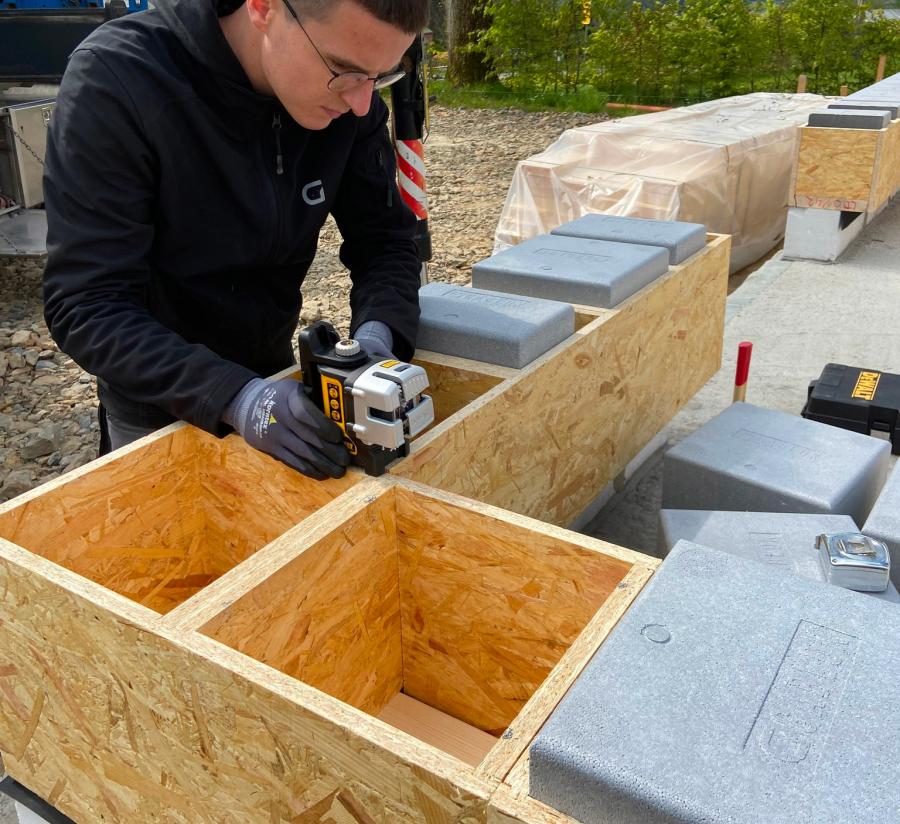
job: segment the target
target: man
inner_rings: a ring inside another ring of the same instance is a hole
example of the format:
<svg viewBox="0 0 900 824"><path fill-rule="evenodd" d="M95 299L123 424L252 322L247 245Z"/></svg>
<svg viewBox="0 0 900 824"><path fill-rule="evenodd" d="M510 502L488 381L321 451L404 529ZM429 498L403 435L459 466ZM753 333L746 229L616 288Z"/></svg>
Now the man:
<svg viewBox="0 0 900 824"><path fill-rule="evenodd" d="M62 83L49 135L44 186L49 228L44 288L46 321L58 346L97 378L104 452L181 418L220 437L235 428L249 444L314 478L339 477L350 460L337 427L316 409L295 381L265 379L294 362L291 344L300 309L300 285L315 253L319 231L330 211L342 233L341 259L351 273L352 334L373 354L411 358L418 325L419 262L412 236L416 222L396 192L394 159L385 124L388 113L376 90L399 78L399 60L427 19L427 0L222 0L157 0L155 9L103 25L73 53Z"/></svg>

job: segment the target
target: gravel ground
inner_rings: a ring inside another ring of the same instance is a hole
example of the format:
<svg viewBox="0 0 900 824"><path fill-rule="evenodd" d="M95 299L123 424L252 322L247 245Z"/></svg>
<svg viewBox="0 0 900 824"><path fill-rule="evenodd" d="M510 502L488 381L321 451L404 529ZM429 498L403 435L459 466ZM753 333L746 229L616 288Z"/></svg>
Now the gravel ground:
<svg viewBox="0 0 900 824"><path fill-rule="evenodd" d="M55 347L42 318L41 279L43 260L0 259L0 501L6 500L95 458L99 439L94 380ZM527 113L515 110L459 110L434 106L431 115L431 135L425 145L434 253L428 276L433 280L461 283L468 281L471 264L491 254L494 230L501 211L516 162L547 147L563 130L602 119L598 115ZM304 285L304 306L301 323L327 318L346 331L349 321L347 298L350 282L338 258L339 235L331 224L323 232L318 254Z"/></svg>

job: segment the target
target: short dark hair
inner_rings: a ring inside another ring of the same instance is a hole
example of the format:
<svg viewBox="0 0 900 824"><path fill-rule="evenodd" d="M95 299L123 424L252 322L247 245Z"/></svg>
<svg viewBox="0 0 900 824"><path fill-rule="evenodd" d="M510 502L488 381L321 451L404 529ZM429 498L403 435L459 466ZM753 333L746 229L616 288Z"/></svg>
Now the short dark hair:
<svg viewBox="0 0 900 824"><path fill-rule="evenodd" d="M429 0L345 0L357 4L378 19L411 34L419 33L428 25L430 4ZM325 18L334 8L335 4L334 0L286 0L291 3L301 16L319 19Z"/></svg>

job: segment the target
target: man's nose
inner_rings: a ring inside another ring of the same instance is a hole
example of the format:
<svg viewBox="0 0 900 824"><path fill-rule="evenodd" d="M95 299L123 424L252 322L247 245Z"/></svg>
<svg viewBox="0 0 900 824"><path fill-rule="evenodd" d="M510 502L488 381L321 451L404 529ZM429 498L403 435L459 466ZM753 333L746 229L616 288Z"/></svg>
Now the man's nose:
<svg viewBox="0 0 900 824"><path fill-rule="evenodd" d="M373 81L367 81L358 87L341 93L341 98L351 109L356 116L361 117L365 116L368 112L371 106L373 91Z"/></svg>

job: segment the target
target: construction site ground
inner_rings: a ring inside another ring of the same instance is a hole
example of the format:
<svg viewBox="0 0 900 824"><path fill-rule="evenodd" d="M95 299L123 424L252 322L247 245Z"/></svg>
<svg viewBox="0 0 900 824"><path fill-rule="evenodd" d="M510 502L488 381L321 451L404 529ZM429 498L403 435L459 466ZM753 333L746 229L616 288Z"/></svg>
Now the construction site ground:
<svg viewBox="0 0 900 824"><path fill-rule="evenodd" d="M761 406L798 415L805 401L808 382L818 376L826 362L837 362L894 372L900 371L900 204L894 203L866 228L861 237L835 265L785 260L777 255L741 281L728 298L723 367L664 429L666 447L685 437L731 403L737 344L746 339L755 344L746 400ZM583 116L543 115L503 112L459 112L438 109L434 114L432 148L435 209L436 278L464 282L472 262L490 253L493 229L515 161L543 148L564 128L589 121ZM662 448L649 457L633 477L583 529L587 534L651 554L657 554L656 533L662 486ZM321 264L311 275L305 320L331 316L343 321L335 278L336 246L326 237ZM10 431L3 422L15 417L10 409L9 373L0 404L0 480L10 471ZM55 391L80 385L86 388L70 406L82 417L93 410L89 383L80 384L77 368L65 366L58 352L53 360L72 377ZM0 796L0 824L19 821L10 802ZM0 306L0 335L11 329L6 294ZM451 231L440 222L450 202L459 220ZM0 264L0 283L13 265L18 279L24 278L20 264ZM493 190L489 195L478 170L490 166ZM472 124L485 120L479 128L485 144L471 139ZM27 328L42 324L37 316L15 319ZM94 437L89 428L78 436L86 449ZM47 466L35 464L35 482L45 478ZM30 420L33 410L22 418L33 427L49 416ZM466 170L449 171L451 162L467 163ZM35 300L39 284L32 283L30 300ZM327 280L328 288L314 291Z"/></svg>

